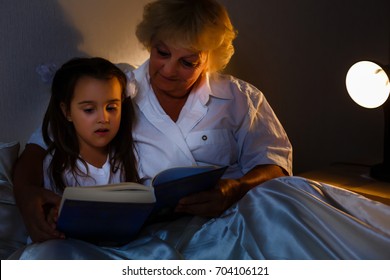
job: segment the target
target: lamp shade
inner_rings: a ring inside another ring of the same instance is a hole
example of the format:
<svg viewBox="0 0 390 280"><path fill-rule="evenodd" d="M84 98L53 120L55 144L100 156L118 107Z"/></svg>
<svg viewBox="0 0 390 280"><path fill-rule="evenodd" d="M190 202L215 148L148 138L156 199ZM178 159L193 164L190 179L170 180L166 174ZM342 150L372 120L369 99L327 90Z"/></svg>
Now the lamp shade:
<svg viewBox="0 0 390 280"><path fill-rule="evenodd" d="M375 108L380 106L389 98L390 88L389 77L383 68L374 62L368 61L360 61L351 66L346 77L346 84L347 90L351 98L359 105L366 108Z"/></svg>
<svg viewBox="0 0 390 280"><path fill-rule="evenodd" d="M390 182L390 102L386 102L390 93L389 73L390 65L382 67L374 62L368 61L361 61L354 64L349 70L346 76L346 84L347 90L351 98L358 104L363 107L370 108L375 108L384 105L382 106L384 113L384 143L383 162L370 167L370 176L373 178L385 181Z"/></svg>

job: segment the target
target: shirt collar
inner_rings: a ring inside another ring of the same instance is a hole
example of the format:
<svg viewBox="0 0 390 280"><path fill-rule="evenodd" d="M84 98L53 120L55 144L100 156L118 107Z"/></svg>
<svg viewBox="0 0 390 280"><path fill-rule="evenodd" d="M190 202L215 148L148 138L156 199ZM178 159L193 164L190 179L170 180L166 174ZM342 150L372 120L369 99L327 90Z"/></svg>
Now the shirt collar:
<svg viewBox="0 0 390 280"><path fill-rule="evenodd" d="M204 105L209 99L211 97L222 99L232 99L233 97L230 89L227 89L228 83L223 82L222 80L225 79L221 74L217 73L210 74L206 72L203 82L196 87L194 91L200 98L201 101Z"/></svg>
<svg viewBox="0 0 390 280"><path fill-rule="evenodd" d="M227 78L219 73L214 73L212 74L206 73L204 78L202 82L192 92L197 95L204 106L207 103L210 97L213 97L221 99L233 99L232 92L228 87L229 83L221 81ZM139 85L139 90L135 96L134 101L139 104L139 102L151 89L149 81L149 60L147 60L138 68L134 70L134 75Z"/></svg>

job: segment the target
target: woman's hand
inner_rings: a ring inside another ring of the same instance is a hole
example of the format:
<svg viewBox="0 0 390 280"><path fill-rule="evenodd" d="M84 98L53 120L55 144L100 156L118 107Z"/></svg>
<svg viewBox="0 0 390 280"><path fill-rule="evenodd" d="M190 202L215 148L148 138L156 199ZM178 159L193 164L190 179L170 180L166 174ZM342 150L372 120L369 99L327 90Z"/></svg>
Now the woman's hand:
<svg viewBox="0 0 390 280"><path fill-rule="evenodd" d="M54 229L56 228L56 226L58 218L58 208L56 205L52 205L48 204L44 208L46 216L46 220L50 227Z"/></svg>
<svg viewBox="0 0 390 280"><path fill-rule="evenodd" d="M181 199L178 204L175 210L177 212L184 212L189 214L207 217L218 217L220 214L242 198L250 189L268 180L287 175L287 174L281 167L274 165L258 165L242 177L237 179L221 179L218 184L217 188L207 191L197 193Z"/></svg>
<svg viewBox="0 0 390 280"><path fill-rule="evenodd" d="M55 229L55 225L52 223L48 223L46 219L46 212L48 205L58 207L62 198L51 191L44 188L43 185L43 160L46 155L46 151L39 146L34 144L27 144L24 150L20 156L14 167L13 181L14 187L13 189L16 202L24 221L26 227L31 239L35 242L45 241L45 240L64 237L63 235Z"/></svg>
<svg viewBox="0 0 390 280"><path fill-rule="evenodd" d="M221 179L218 184L217 188L207 191L196 193L181 199L178 204L175 210L177 212L184 212L189 214L207 217L216 217L220 215L224 211L241 198L236 191L239 187L239 181L231 179Z"/></svg>
<svg viewBox="0 0 390 280"><path fill-rule="evenodd" d="M18 205L23 217L25 225L33 242L41 242L50 239L64 238L63 234L56 230L56 221L57 211L54 209L58 209L61 199L58 195L49 190L39 187L31 186L22 203L19 203Z"/></svg>

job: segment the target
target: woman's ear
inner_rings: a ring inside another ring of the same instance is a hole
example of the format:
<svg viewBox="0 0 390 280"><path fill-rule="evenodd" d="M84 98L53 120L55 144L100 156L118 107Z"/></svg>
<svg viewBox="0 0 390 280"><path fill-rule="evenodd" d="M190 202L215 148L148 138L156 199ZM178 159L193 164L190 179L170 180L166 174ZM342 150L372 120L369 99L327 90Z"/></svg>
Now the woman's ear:
<svg viewBox="0 0 390 280"><path fill-rule="evenodd" d="M68 110L66 105L64 104L66 103L61 103L60 105L62 112L67 120L70 122L72 122L72 120L69 110Z"/></svg>

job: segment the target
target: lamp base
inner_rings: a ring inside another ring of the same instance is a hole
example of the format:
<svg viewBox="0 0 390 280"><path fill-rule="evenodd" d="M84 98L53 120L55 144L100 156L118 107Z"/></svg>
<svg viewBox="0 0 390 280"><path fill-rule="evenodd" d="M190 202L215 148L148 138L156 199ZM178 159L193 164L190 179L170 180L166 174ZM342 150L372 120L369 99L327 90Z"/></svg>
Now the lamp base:
<svg viewBox="0 0 390 280"><path fill-rule="evenodd" d="M378 164L371 167L370 172L370 176L373 178L383 181L390 182L390 165L388 164L380 163L382 164Z"/></svg>

